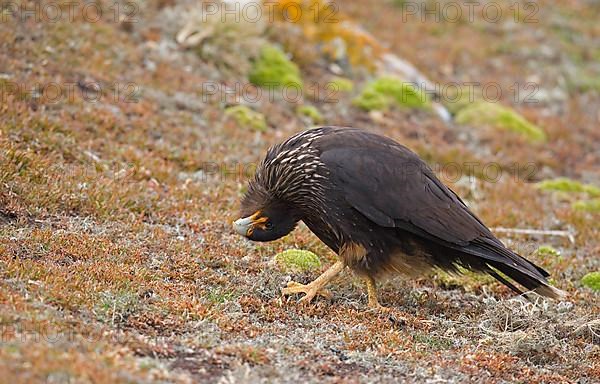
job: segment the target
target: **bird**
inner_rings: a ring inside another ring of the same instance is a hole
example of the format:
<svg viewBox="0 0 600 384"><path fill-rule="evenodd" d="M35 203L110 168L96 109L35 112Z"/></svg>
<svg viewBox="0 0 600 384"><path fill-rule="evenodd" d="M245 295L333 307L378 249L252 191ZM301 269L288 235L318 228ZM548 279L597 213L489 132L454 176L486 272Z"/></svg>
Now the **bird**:
<svg viewBox="0 0 600 384"><path fill-rule="evenodd" d="M281 292L285 295L304 293L301 302L309 302L319 294L325 295L327 284L347 267L366 283L369 308L386 309L378 300L377 283L397 275L413 278L422 276L433 268L457 273L465 269L490 275L520 295L533 291L542 296L557 299L565 297L566 293L550 285L548 272L505 246L468 207L459 196L437 178L432 169L413 151L390 138L360 128L325 126L303 131L270 148L258 166L241 201L240 218L232 223L236 232L250 240L260 242L274 241L290 233L301 221L338 256L338 261L312 282L304 285L291 280Z"/></svg>

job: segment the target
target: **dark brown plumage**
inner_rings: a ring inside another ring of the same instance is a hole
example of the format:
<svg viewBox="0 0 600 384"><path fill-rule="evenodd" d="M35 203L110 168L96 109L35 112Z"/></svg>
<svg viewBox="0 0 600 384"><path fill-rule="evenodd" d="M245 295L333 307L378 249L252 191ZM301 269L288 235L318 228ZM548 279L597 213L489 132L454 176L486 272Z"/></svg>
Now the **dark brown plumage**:
<svg viewBox="0 0 600 384"><path fill-rule="evenodd" d="M369 292L369 304L378 307L375 280L390 274L419 275L433 267L456 272L458 266L490 274L518 293L523 293L510 279L530 290L555 299L564 293L550 286L546 280L547 272L505 247L469 209L455 193L443 184L416 154L391 139L359 129L335 127L322 127L303 132L270 149L257 171L242 202L242 218L234 223L236 230L254 241L271 241L288 234L301 219L313 233L339 255L341 260L310 285L291 284L283 293L306 292L305 300L310 301L334 275L347 266L365 279Z"/></svg>

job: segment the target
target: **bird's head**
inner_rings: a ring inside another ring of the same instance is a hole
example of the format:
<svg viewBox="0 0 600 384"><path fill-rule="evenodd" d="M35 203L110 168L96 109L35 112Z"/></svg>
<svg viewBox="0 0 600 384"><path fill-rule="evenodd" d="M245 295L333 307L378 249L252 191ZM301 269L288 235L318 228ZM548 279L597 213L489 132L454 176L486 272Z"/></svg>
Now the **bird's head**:
<svg viewBox="0 0 600 384"><path fill-rule="evenodd" d="M271 196L263 189L255 183L250 183L249 189L242 201L240 219L236 220L233 224L235 231L253 241L270 241L278 239L290 233L295 227L299 220L299 216L294 208L288 204L275 197Z"/></svg>

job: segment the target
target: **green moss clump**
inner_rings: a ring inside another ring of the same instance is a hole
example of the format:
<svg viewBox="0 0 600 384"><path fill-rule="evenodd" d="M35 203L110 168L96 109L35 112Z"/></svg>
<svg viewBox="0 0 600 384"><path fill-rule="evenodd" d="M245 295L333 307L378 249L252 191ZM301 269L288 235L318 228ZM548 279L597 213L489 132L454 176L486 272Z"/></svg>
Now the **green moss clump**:
<svg viewBox="0 0 600 384"><path fill-rule="evenodd" d="M279 88L291 86L302 88L303 84L298 66L289 59L283 51L271 45L264 45L261 50L258 59L255 61L249 74L249 81L258 86L265 86Z"/></svg>
<svg viewBox="0 0 600 384"><path fill-rule="evenodd" d="M545 142L547 139L545 132L539 127L531 123L512 109L496 103L491 103L483 101L476 101L458 111L455 119L457 123L475 126L488 126L517 133L525 137L532 142Z"/></svg>
<svg viewBox="0 0 600 384"><path fill-rule="evenodd" d="M231 300L235 299L236 295L234 292L225 290L217 289L211 289L206 296L207 299L211 302L217 304L221 304Z"/></svg>
<svg viewBox="0 0 600 384"><path fill-rule="evenodd" d="M329 85L330 83L333 91L347 92L351 92L354 88L354 83L350 80L345 78L339 77L335 77L330 80Z"/></svg>
<svg viewBox="0 0 600 384"><path fill-rule="evenodd" d="M264 115L249 108L248 106L238 105L225 109L225 115L231 117L235 120L238 125L245 127L249 127L254 130L258 131L263 132L267 130L267 124Z"/></svg>
<svg viewBox="0 0 600 384"><path fill-rule="evenodd" d="M286 250L275 255L275 262L284 269L290 271L307 271L314 270L320 267L321 263L319 257L313 252L304 250L290 249L291 250Z"/></svg>
<svg viewBox="0 0 600 384"><path fill-rule="evenodd" d="M318 124L322 123L323 121L323 117L317 108L313 106L307 105L302 105L304 106L300 106L296 109L296 113L300 116L303 116L309 118L313 123Z"/></svg>
<svg viewBox="0 0 600 384"><path fill-rule="evenodd" d="M573 209L580 211L595 213L599 213L600 211L600 199L593 199L591 200L584 200L573 203Z"/></svg>
<svg viewBox="0 0 600 384"><path fill-rule="evenodd" d="M585 193L592 197L600 197L600 188L590 184L584 184L578 181L573 180L566 178L563 177L550 180L545 180L539 183L538 184L538 188L542 190L549 191L556 191L570 193Z"/></svg>
<svg viewBox="0 0 600 384"><path fill-rule="evenodd" d="M457 88L459 89L448 88L448 94L444 98L444 105L449 112L453 115L456 115L459 111L480 100L479 94L472 88L461 89L462 87Z"/></svg>
<svg viewBox="0 0 600 384"><path fill-rule="evenodd" d="M581 280L582 285L583 285L595 291L600 291L600 271L595 271L597 272L592 272L585 275Z"/></svg>
<svg viewBox="0 0 600 384"><path fill-rule="evenodd" d="M548 256L558 257L560 256L560 252L551 246L545 245L539 247L536 251L538 255L547 257Z"/></svg>
<svg viewBox="0 0 600 384"><path fill-rule="evenodd" d="M380 93L370 90L365 89L358 97L353 100L353 104L367 111L378 110L386 109L390 103L388 98L384 95Z"/></svg>
<svg viewBox="0 0 600 384"><path fill-rule="evenodd" d="M545 180L537 184L538 188L545 191L549 191L561 193L566 197L570 194L585 194L592 199L585 199L577 201L571 204L573 209L579 211L595 213L600 212L600 188L594 185L588 184L584 184L578 181L562 177L549 180Z"/></svg>
<svg viewBox="0 0 600 384"><path fill-rule="evenodd" d="M417 88L411 83L403 81L397 78L388 76L379 78L367 84L359 96L353 100L354 105L368 111L386 109L392 105L396 105L402 107L429 109L431 103L425 92Z"/></svg>

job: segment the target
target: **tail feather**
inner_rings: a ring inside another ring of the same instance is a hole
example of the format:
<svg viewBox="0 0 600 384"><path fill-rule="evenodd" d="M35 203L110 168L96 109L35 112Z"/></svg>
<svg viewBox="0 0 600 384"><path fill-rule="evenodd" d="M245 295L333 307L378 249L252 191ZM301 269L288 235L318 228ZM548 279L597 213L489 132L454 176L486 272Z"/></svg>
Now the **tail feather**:
<svg viewBox="0 0 600 384"><path fill-rule="evenodd" d="M561 300L566 298L567 296L567 292L551 286L549 285L543 285L533 290L535 292L543 296L549 297L557 300Z"/></svg>
<svg viewBox="0 0 600 384"><path fill-rule="evenodd" d="M494 269L498 270L519 284L525 287L529 291L533 291L543 296L555 299L561 299L567 296L565 292L551 286L549 284L545 277L534 277L527 273L523 273L520 269L517 269L510 265L499 262L487 263L488 269L483 271L491 275L501 282L520 294L524 293L517 288L511 283L497 273Z"/></svg>
<svg viewBox="0 0 600 384"><path fill-rule="evenodd" d="M519 295L523 294L524 292L517 287L508 280L503 277L494 270L490 268L487 272L489 274L504 284Z"/></svg>
<svg viewBox="0 0 600 384"><path fill-rule="evenodd" d="M452 247L450 254L445 256L451 256L450 260L440 261L440 267L447 269L453 269L450 264L456 264L471 270L489 274L518 294L525 293L509 280L510 279L529 290L544 296L556 299L564 298L567 293L549 285L547 278L549 274L545 270L505 247L502 243L494 239L483 239L475 240L465 247Z"/></svg>

